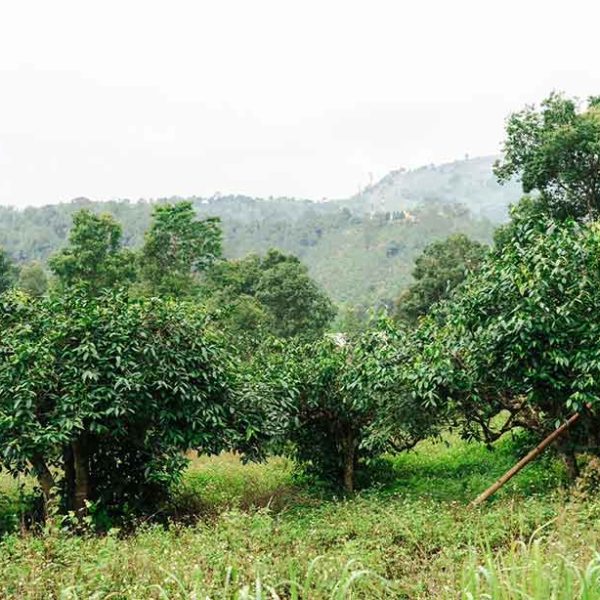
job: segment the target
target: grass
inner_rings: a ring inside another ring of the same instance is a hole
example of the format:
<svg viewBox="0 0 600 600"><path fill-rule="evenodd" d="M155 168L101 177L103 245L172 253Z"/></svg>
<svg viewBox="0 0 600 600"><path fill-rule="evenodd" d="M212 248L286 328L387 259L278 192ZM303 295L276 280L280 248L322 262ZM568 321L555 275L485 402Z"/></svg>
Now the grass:
<svg viewBox="0 0 600 600"><path fill-rule="evenodd" d="M192 524L170 526L144 525L132 536L122 537L116 531L104 536L72 536L55 528L40 536L15 532L5 536L0 545L0 598L67 598L259 599L423 598L600 600L600 559L594 550L600 547L600 500L571 501L562 488L564 474L559 463L549 456L524 470L486 506L471 510L466 504L513 463L522 450L514 440L504 439L491 452L480 445L451 440L451 444L422 443L414 452L391 458L376 466L376 485L350 499L319 497L294 480L292 463L276 458L263 465L242 465L233 457L195 458L183 483L175 492L174 504L187 514L196 510L202 517ZM2 490L15 503L14 491L5 479Z"/></svg>
<svg viewBox="0 0 600 600"><path fill-rule="evenodd" d="M530 449L525 438L508 436L497 442L491 450L481 443L467 443L454 436L448 436L441 442L423 441L417 451L402 454L391 459L392 473L389 489L415 498L430 498L441 501L455 501L468 503L514 465L516 461ZM506 484L494 497L493 501L504 498L529 497L533 495L547 494L566 482L563 466L548 453L526 468L515 478Z"/></svg>
<svg viewBox="0 0 600 600"><path fill-rule="evenodd" d="M600 598L600 555L596 552L586 564L579 565L569 558L562 555L559 549L543 539L533 539L529 543L517 542L497 556L489 553L485 556L475 557L465 569L462 585L463 598L471 600L480 599L511 600L515 598L526 598L532 600L574 600L596 600Z"/></svg>
<svg viewBox="0 0 600 600"><path fill-rule="evenodd" d="M294 466L292 462L280 457L271 458L266 464L242 464L238 457L231 454L224 454L217 457L194 457L183 481L175 490L174 511L209 516L218 514L228 509L246 509L270 506L276 510L284 506L296 496L297 489L293 481Z"/></svg>

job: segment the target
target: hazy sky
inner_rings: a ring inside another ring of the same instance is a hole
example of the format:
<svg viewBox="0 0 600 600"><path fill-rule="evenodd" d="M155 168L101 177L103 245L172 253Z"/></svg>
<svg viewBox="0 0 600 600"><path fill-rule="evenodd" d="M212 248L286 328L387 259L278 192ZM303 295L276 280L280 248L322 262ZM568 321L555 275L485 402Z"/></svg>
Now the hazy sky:
<svg viewBox="0 0 600 600"><path fill-rule="evenodd" d="M213 0L177 1L0 1L0 204L47 204L82 196L98 199L241 193L260 196L343 197L393 169L498 152L506 114L557 89L582 97L600 93L599 41L600 4L596 1L478 0L313 1Z"/></svg>

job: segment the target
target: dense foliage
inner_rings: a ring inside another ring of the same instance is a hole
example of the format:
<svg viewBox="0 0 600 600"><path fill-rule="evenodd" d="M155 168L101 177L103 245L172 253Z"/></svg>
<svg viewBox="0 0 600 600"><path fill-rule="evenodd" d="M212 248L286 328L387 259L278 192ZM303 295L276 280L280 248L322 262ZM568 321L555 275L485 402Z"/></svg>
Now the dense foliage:
<svg viewBox="0 0 600 600"><path fill-rule="evenodd" d="M394 173L350 199L324 202L312 202L289 198L271 198L259 199L242 196L227 196L208 198L190 198L198 219L219 218L222 224L224 257L243 258L249 254L265 255L271 248L299 257L308 268L310 275L336 303L365 307L385 305L391 307L400 290L411 283L412 262L429 242L440 240L453 233L464 233L475 240L491 242L494 225L507 219L507 205L520 197L516 183L501 188L496 182L491 171L493 157L458 161L445 165L425 167L411 171ZM69 203L20 210L0 206L0 242L15 262L21 264L35 260L45 264L49 257L64 246L71 228L73 214L83 208L98 214L109 213L123 227L122 244L129 249L142 248L155 206L179 202L178 198L136 202L122 201L94 202L80 197Z"/></svg>
<svg viewBox="0 0 600 600"><path fill-rule="evenodd" d="M148 293L162 295L179 296L192 294L194 286L194 274L202 271L209 267L215 259L221 256L221 232L218 219L211 218L197 221L195 210L190 202L179 202L175 204L158 205L154 208L151 226L146 233L140 257L141 271L140 277Z"/></svg>
<svg viewBox="0 0 600 600"><path fill-rule="evenodd" d="M510 117L507 124L503 158L496 166L496 173L502 182L517 176L522 181L524 192L529 193L535 190L539 192L549 214L558 217L571 216L575 218L597 218L600 214L600 97L590 98L586 107L581 111L576 101L559 94L552 94L541 103L541 107L530 106Z"/></svg>
<svg viewBox="0 0 600 600"><path fill-rule="evenodd" d="M34 261L21 267L19 271L19 277L17 283L17 287L22 290L33 296L42 296L47 292L49 284L48 277L44 268L39 262Z"/></svg>
<svg viewBox="0 0 600 600"><path fill-rule="evenodd" d="M14 284L17 271L12 261L2 247L0 245L0 293L4 292Z"/></svg>
<svg viewBox="0 0 600 600"><path fill-rule="evenodd" d="M386 451L397 452L411 448L422 438L436 431L435 421L421 411L404 383L404 370L409 350L407 337L389 322L383 320L362 334L350 337L341 334L329 335L311 344L284 344L269 349L267 362L259 365L263 381L267 381L272 398L270 410L280 427L280 436L291 444L286 447L299 463L320 477L350 492L355 488L357 474L365 459L375 457Z"/></svg>
<svg viewBox="0 0 600 600"><path fill-rule="evenodd" d="M420 317L428 313L433 305L448 297L452 291L466 278L469 273L478 269L486 253L486 246L476 241L471 240L463 234L455 234L442 241L434 242L425 247L422 254L415 261L415 267L412 273L415 283L402 293L397 301L396 315L400 319L414 325Z"/></svg>
<svg viewBox="0 0 600 600"><path fill-rule="evenodd" d="M513 237L486 260L479 273L467 280L458 293L423 325L420 334L424 339L421 362L430 370L421 380L430 384L423 389L434 394L426 399L434 404L451 400L462 414L465 427L470 434L493 439L500 433L518 425L541 434L546 434L575 411L585 411L585 427L578 427L575 443L596 450L600 447L598 420L594 415L600 399L600 323L596 310L600 302L600 229L596 223L582 225L569 221L558 224L548 217L544 220L523 218L516 212L513 218ZM491 420L503 410L507 416L504 424L494 431Z"/></svg>
<svg viewBox="0 0 600 600"><path fill-rule="evenodd" d="M50 258L49 265L61 285L67 287L84 284L91 293L99 293L102 289L109 288L133 279L135 275L135 260L132 252L121 245L122 230L120 224L109 214L97 215L86 209L82 209L73 215L73 226L69 235L69 245Z"/></svg>
<svg viewBox="0 0 600 600"><path fill-rule="evenodd" d="M109 513L156 509L181 472L190 449L207 455L234 449L253 459L275 451L293 456L297 465L351 494L363 466L387 452L397 453L457 425L466 436L491 442L516 426L542 437L576 411L582 412L581 426L559 442L573 474L577 471L575 452L583 447L599 453L600 340L600 229L596 220L599 127L596 99L580 112L575 102L553 94L538 110L531 107L509 118L504 158L496 170L503 181L521 177L527 195L512 209L510 221L497 231L492 249L476 240L491 237L491 224L473 218L461 203L429 199L399 210L385 210L394 199L387 184L371 187L347 203L289 205L287 200L214 199L118 206L127 215L144 214L130 235L111 214L97 214L86 206L74 213L67 244L47 260L54 277L48 283L42 263L29 263L19 273L5 254L0 255L0 290L15 288L0 297L0 444L2 465L13 473L34 472L47 500L58 490L64 508L82 514L90 504ZM414 259L413 284L399 296L395 322L384 315L408 280L407 258ZM336 322L336 308L312 273L325 284L337 286L337 298L345 303ZM237 213L241 206L253 213L251 220ZM387 182L409 178L398 171ZM299 257L281 249L297 248ZM359 206L368 197L372 207Z"/></svg>
<svg viewBox="0 0 600 600"><path fill-rule="evenodd" d="M334 317L335 310L329 298L310 277L307 269L298 258L271 249L263 258L253 254L241 260L220 261L208 272L201 289L201 295L209 298L208 303L221 314L217 316L227 327L233 336L250 336L255 338L267 335L287 338L294 337L315 338L321 335Z"/></svg>
<svg viewBox="0 0 600 600"><path fill-rule="evenodd" d="M132 300L123 292L104 293L94 299L77 290L60 296L34 300L17 293L4 297L0 307L0 441L2 465L13 473L27 471L31 465L47 498L58 485L65 507L79 512L90 502L98 502L102 508L124 511L155 505L170 482L179 475L185 463L182 452L192 448L208 454L234 448L255 452L254 431L258 430L250 407L244 406L232 386L232 366L219 338L208 329L205 316L194 306L163 300Z"/></svg>

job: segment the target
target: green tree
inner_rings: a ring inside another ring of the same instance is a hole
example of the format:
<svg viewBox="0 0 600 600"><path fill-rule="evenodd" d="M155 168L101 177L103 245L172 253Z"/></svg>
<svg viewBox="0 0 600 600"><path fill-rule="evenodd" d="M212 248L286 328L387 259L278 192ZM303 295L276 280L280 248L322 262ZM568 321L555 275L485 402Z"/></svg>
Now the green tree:
<svg viewBox="0 0 600 600"><path fill-rule="evenodd" d="M396 317L412 325L416 323L418 318L426 314L434 304L448 297L453 290L465 279L468 274L478 269L487 251L487 246L471 239L463 234L454 234L446 239L429 244L415 262L415 267L412 273L416 282L401 294L396 303Z"/></svg>
<svg viewBox="0 0 600 600"><path fill-rule="evenodd" d="M600 97L590 98L584 109L579 109L576 101L555 93L544 100L540 107L530 106L508 118L503 158L495 166L496 175L502 183L519 176L526 193L538 190L549 214L561 218L569 216L577 219L596 218L600 211Z"/></svg>
<svg viewBox="0 0 600 600"><path fill-rule="evenodd" d="M17 287L22 290L33 296L41 296L45 294L48 288L48 279L45 271L42 265L38 262L34 261L23 266L20 271Z"/></svg>
<svg viewBox="0 0 600 600"><path fill-rule="evenodd" d="M132 252L121 246L122 229L118 222L109 214L96 215L87 209L81 209L73 215L73 225L69 235L69 245L48 259L49 266L63 288L84 284L92 294L98 294L101 290L130 282L135 276L135 260Z"/></svg>
<svg viewBox="0 0 600 600"><path fill-rule="evenodd" d="M10 288L14 284L18 271L3 248L0 245L0 293L2 293Z"/></svg>
<svg viewBox="0 0 600 600"><path fill-rule="evenodd" d="M262 379L269 382L270 392L263 390L262 395L266 410L281 429L280 436L289 443L283 446L309 471L350 493L355 489L357 474L366 459L374 457L387 450L400 451L411 448L426 435L432 433L436 426L427 413L416 409L409 391L403 384L404 366L408 349L405 336L388 322L380 322L378 326L352 338L339 334L327 336L313 343L299 345L288 342L267 350L266 360L257 367Z"/></svg>
<svg viewBox="0 0 600 600"><path fill-rule="evenodd" d="M454 296L438 308L437 314L425 320L418 331L421 350L410 369L413 374L415 390L428 407L451 402L463 416L467 435L486 438L489 442L512 427L521 426L544 436L576 410L586 414L572 441L600 450L600 419L595 415L600 405L600 324L597 308L600 302L600 227L597 223L579 224L572 220L557 223L548 217L529 218L525 215L514 214L512 236L488 257L479 273L469 278ZM573 474L576 470L571 446L565 443L562 449ZM509 416L500 426L494 419L500 412Z"/></svg>
<svg viewBox="0 0 600 600"><path fill-rule="evenodd" d="M311 278L305 265L297 258L271 249L261 262L262 274L256 286L256 297L260 303L268 308L270 315L270 327L274 334L283 337L302 336L315 337L322 333L335 315L335 308L327 296Z"/></svg>
<svg viewBox="0 0 600 600"><path fill-rule="evenodd" d="M189 295L194 290L196 274L205 270L222 254L221 242L222 236L219 219L212 218L197 220L195 211L191 202L184 201L174 204L157 205L154 209L150 229L146 232L144 245L141 252L141 273L145 288L152 294L160 294L176 296Z"/></svg>
<svg viewBox="0 0 600 600"><path fill-rule="evenodd" d="M311 278L305 265L296 257L284 254L276 250L271 250L263 257L252 255L240 260L218 262L208 273L203 288L203 294L208 298L211 305L219 305L222 316L232 332L237 334L264 333L286 338L300 336L313 339L321 336L335 315L335 309L327 296Z"/></svg>
<svg viewBox="0 0 600 600"><path fill-rule="evenodd" d="M235 371L218 335L209 330L205 317L195 305L152 299L130 299L125 293L110 291L93 298L75 289L62 294L37 299L15 292L0 302L0 327L3 333L0 348L0 461L12 473L26 472L30 464L47 498L55 486L60 489L64 507L81 513L90 500L111 513L155 508L168 486L181 472L186 462L184 452L191 448L207 454L233 449L256 452L256 434L260 427L235 389Z"/></svg>

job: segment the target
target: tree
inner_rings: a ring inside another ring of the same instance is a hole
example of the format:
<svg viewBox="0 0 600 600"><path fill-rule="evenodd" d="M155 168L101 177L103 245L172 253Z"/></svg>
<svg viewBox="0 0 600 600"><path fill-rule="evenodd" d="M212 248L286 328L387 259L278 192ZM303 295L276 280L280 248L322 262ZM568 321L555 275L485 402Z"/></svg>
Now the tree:
<svg viewBox="0 0 600 600"><path fill-rule="evenodd" d="M207 271L201 282L199 296L209 311L235 342L239 344L253 346L268 333L269 314L267 308L260 303L256 297L256 287L261 275L261 259L256 255L250 255L242 259L234 260L218 260Z"/></svg>
<svg viewBox="0 0 600 600"><path fill-rule="evenodd" d="M600 227L597 223L583 224L568 220L558 223L549 218L532 217L515 210L512 236L490 255L478 273L468 279L454 296L438 308L437 313L422 323L420 329L421 351L411 370L416 381L415 388L426 406L449 403L455 406L463 417L467 435L492 440L517 425L543 436L576 411L583 411L585 417L570 441L600 449L600 420L596 415L600 402L600 322L597 309L600 302ZM576 471L572 445L561 448L573 475ZM495 428L493 419L502 411L509 417Z"/></svg>
<svg viewBox="0 0 600 600"><path fill-rule="evenodd" d="M0 294L9 289L14 284L16 277L18 271L2 247L0 245Z"/></svg>
<svg viewBox="0 0 600 600"><path fill-rule="evenodd" d="M465 279L468 274L478 269L487 251L487 247L479 242L472 240L463 234L455 234L442 241L437 241L426 246L422 254L416 259L413 274L415 283L400 295L397 301L396 317L414 326L420 316L425 315L434 304L448 297L453 290Z"/></svg>
<svg viewBox="0 0 600 600"><path fill-rule="evenodd" d="M357 473L365 460L387 450L400 451L411 448L428 433L432 433L436 426L426 413L415 409L410 393L403 383L403 371L407 350L404 334L383 320L378 326L353 338L340 335L330 335L310 344L279 344L269 349L266 359L258 368L262 381L269 381L270 392L263 390L262 395L267 412L271 413L271 421L279 425L281 438L292 444L284 446L300 464L323 479L351 493L355 490Z"/></svg>
<svg viewBox="0 0 600 600"><path fill-rule="evenodd" d="M547 208L544 203L540 198L526 195L521 198L517 204L511 207L510 212L511 217L509 221L498 227L494 233L494 246L496 250L500 249L506 244L511 245L515 239L520 239L523 243L527 243L522 234L524 229L530 233L535 230L539 233L545 233L548 226L548 218L553 218L548 215Z"/></svg>
<svg viewBox="0 0 600 600"><path fill-rule="evenodd" d="M263 257L252 255L240 260L218 262L207 274L203 287L204 296L211 299L209 303L220 306L221 314L233 333L242 334L261 332L285 338L301 336L312 339L320 337L335 315L335 309L327 296L311 278L305 265L297 258L272 249Z"/></svg>
<svg viewBox="0 0 600 600"><path fill-rule="evenodd" d="M3 298L0 304L0 327L3 333L0 346L0 463L13 474L33 470L46 497L59 488L64 508L81 513L90 501L112 513L153 509L186 463L184 452L192 448L206 454L235 449L256 454L259 425L251 408L235 390L235 371L218 335L208 329L206 317L194 305L156 299L131 299L125 292L108 291L92 298L85 292L72 288L62 295L35 299L17 292Z"/></svg>
<svg viewBox="0 0 600 600"><path fill-rule="evenodd" d="M576 101L559 94L553 93L541 103L540 107L530 106L510 116L507 125L503 159L496 164L495 173L502 183L519 176L526 194L537 189L549 213L555 217L564 218L569 216L577 219L596 218L600 213L600 97L591 97L584 109L579 109Z"/></svg>
<svg viewBox="0 0 600 600"><path fill-rule="evenodd" d="M335 315L335 309L327 296L310 277L307 267L297 258L271 249L262 261L262 274L256 286L256 299L270 310L270 328L277 336L288 337L302 335L313 337L320 335Z"/></svg>
<svg viewBox="0 0 600 600"><path fill-rule="evenodd" d="M48 279L45 271L42 265L38 262L35 261L23 266L20 271L17 287L22 290L33 296L41 296L45 294L48 288Z"/></svg>
<svg viewBox="0 0 600 600"><path fill-rule="evenodd" d="M205 270L222 254L221 244L222 234L218 219L212 218L197 221L192 202L183 201L175 204L157 205L154 210L152 224L146 233L141 255L141 272L145 287L149 293L176 296L189 295L193 290L195 282L194 275Z"/></svg>
<svg viewBox="0 0 600 600"><path fill-rule="evenodd" d="M135 277L135 261L133 253L121 246L122 231L120 226L110 214L97 215L86 209L81 209L73 215L73 225L69 235L69 245L51 257L48 262L52 272L56 275L61 286L65 288L85 284L91 294L98 294L101 290L128 283Z"/></svg>

